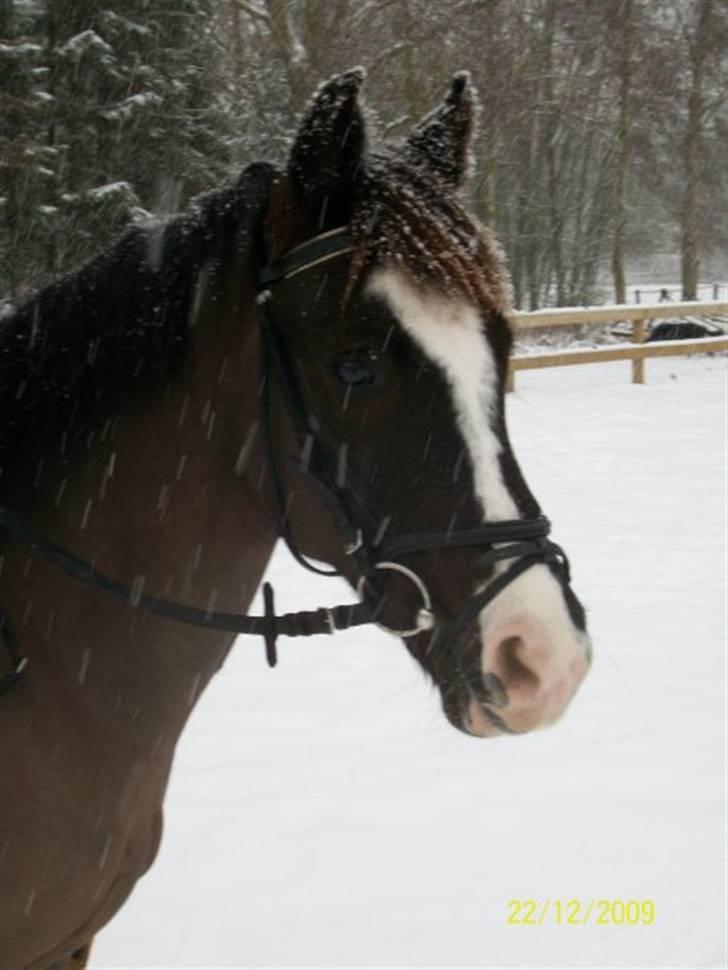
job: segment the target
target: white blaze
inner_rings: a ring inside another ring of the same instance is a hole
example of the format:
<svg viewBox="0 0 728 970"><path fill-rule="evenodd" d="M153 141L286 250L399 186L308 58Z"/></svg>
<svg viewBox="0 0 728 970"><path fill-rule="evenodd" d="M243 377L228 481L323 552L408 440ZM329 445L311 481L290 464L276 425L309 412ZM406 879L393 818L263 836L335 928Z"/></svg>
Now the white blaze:
<svg viewBox="0 0 728 970"><path fill-rule="evenodd" d="M499 458L503 448L493 426L496 405L497 371L493 352L483 332L483 324L478 309L464 300L450 298L419 288L400 270L384 267L373 274L366 292L383 298L400 324L426 356L442 370L448 382L457 419L471 462L475 494L480 503L484 522L520 518L518 509L503 480ZM557 668L570 662L575 641L586 642L587 637L576 630L569 616L560 585L545 565L536 564L510 584L480 615L484 643L487 630L504 625L513 617L534 617L554 645L553 656ZM483 664L487 670L491 662L484 649ZM497 565L503 570L505 562Z"/></svg>
<svg viewBox="0 0 728 970"><path fill-rule="evenodd" d="M499 459L502 446L492 427L496 401L497 372L492 350L483 333L481 318L476 308L464 301L446 297L418 288L400 271L393 269L379 269L372 275L367 291L384 299L401 325L426 356L444 372L450 388L458 424L469 454L474 478L474 490L483 514L491 521L518 518L518 510L502 478Z"/></svg>

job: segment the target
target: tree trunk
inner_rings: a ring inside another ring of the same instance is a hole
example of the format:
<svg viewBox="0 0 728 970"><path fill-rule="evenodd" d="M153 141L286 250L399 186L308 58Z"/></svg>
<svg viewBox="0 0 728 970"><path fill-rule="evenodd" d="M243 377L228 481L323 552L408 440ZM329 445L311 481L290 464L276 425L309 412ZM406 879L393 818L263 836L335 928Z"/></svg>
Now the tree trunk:
<svg viewBox="0 0 728 970"><path fill-rule="evenodd" d="M0 38L6 38L10 35L13 10L12 9L12 0L0 0Z"/></svg>
<svg viewBox="0 0 728 970"><path fill-rule="evenodd" d="M561 190L557 148L559 128L557 100L554 95L554 78L553 51L558 13L558 0L549 0L545 12L544 31L542 39L543 85L543 103L545 110L545 118L543 136L547 168L548 202L551 266L556 282L556 306L563 306L566 298L565 276L563 258L563 238L564 220L561 208ZM545 287L549 285L547 280Z"/></svg>
<svg viewBox="0 0 728 970"><path fill-rule="evenodd" d="M701 175L701 150L703 119L703 86L705 61L710 39L713 0L702 0L698 5L697 23L690 50L691 70L691 86L689 95L687 128L684 145L684 161L685 183L682 208L681 229L682 296L686 300L697 299L700 263L699 238L699 217L698 210Z"/></svg>
<svg viewBox="0 0 728 970"><path fill-rule="evenodd" d="M627 185L631 151L632 119L632 93L633 7L632 0L621 0L618 12L622 27L621 32L622 55L620 69L620 106L618 130L618 150L614 194L614 231L612 251L612 271L616 303L626 303L626 284L624 262L627 203Z"/></svg>
<svg viewBox="0 0 728 970"><path fill-rule="evenodd" d="M243 43L241 15L239 0L229 0L230 17L232 37L231 50L232 82L237 102L240 103L245 95L243 81L246 65Z"/></svg>
<svg viewBox="0 0 728 970"><path fill-rule="evenodd" d="M272 38L282 57L292 101L291 107L296 115L302 111L310 94L311 80L309 69L309 52L305 50L296 32L293 18L294 12L285 0L266 0Z"/></svg>

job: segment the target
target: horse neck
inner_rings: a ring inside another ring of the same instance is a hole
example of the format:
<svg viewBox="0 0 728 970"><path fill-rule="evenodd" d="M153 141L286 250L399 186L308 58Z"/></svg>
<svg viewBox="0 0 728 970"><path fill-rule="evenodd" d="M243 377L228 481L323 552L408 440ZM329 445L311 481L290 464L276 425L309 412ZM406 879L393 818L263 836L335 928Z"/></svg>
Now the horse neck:
<svg viewBox="0 0 728 970"><path fill-rule="evenodd" d="M62 459L55 444L43 458L42 480L33 483L32 523L77 555L93 562L98 570L128 584L143 582L144 592L184 601L201 608L246 612L275 543L265 496L258 491L260 458L257 448L258 337L254 319L241 320L236 295L219 300L200 319L191 335L185 375L123 406L110 424L108 420ZM31 659L23 685L14 691L37 704L62 703L101 725L119 719L131 744L147 746L157 737L178 735L193 705L231 646L232 637L147 615L75 580L15 545L8 552L3 581L3 605L16 619L23 651ZM248 474L241 477L234 472L247 442Z"/></svg>

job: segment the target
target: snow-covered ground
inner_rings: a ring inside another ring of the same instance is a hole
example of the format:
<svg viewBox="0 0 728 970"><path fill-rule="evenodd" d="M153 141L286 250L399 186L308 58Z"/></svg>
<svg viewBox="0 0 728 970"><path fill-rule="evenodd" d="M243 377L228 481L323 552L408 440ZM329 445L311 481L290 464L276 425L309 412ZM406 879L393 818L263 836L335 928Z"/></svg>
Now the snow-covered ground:
<svg viewBox="0 0 728 970"><path fill-rule="evenodd" d="M588 607L596 654L593 669L561 725L531 736L481 741L460 735L443 720L435 694L397 640L365 629L329 640L281 641L279 669L266 669L260 644L242 639L197 709L180 747L167 804L166 829L160 857L122 912L97 939L92 970L119 968L516 968L715 968L725 966L725 835L726 727L724 591L725 361L719 358L649 360L646 386L631 386L629 362L520 373L508 406L513 439L526 474L572 560L576 588ZM507 924L509 900L654 900L656 917L652 925L594 925L555 925L549 914L541 926ZM270 570L281 608L310 607L350 596L341 584L303 573L281 550Z"/></svg>
<svg viewBox="0 0 728 970"><path fill-rule="evenodd" d="M628 302L633 303L651 303L659 300L663 291L667 291L671 301L676 302L682 300L682 283L676 279L655 283L651 276L646 284L636 284L628 286ZM697 300L725 300L728 296L728 283L715 281L699 284L697 288ZM612 291L607 290L607 295Z"/></svg>

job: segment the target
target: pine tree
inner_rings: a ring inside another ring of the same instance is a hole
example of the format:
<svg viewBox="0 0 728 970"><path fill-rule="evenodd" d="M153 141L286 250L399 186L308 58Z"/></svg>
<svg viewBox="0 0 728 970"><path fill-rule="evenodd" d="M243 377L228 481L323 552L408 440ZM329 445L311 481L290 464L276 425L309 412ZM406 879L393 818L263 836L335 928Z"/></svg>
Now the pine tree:
<svg viewBox="0 0 728 970"><path fill-rule="evenodd" d="M14 252L18 236L29 232L29 254L24 253L0 291L16 291L63 272L105 246L127 222L174 210L190 196L220 183L228 171L230 127L210 65L217 63L213 22L214 0L105 0L39 0L35 2L2 0L6 14L1 21L15 40L0 49L16 68L5 70L0 83L3 130L8 129L4 154L23 159L27 170L27 138L33 138L33 157L43 161L43 184L17 167L10 177L1 247ZM19 86L26 92L22 134L6 101ZM27 107L34 70L43 83L32 95L38 118L29 126ZM22 43L17 13L22 6L26 10L25 27L30 39Z"/></svg>
<svg viewBox="0 0 728 970"><path fill-rule="evenodd" d="M23 281L28 264L33 262L34 255L43 244L45 223L54 212L48 200L52 196L53 154L45 140L48 104L43 46L37 39L35 30L40 12L38 3L2 0L0 10L0 297L16 295Z"/></svg>

